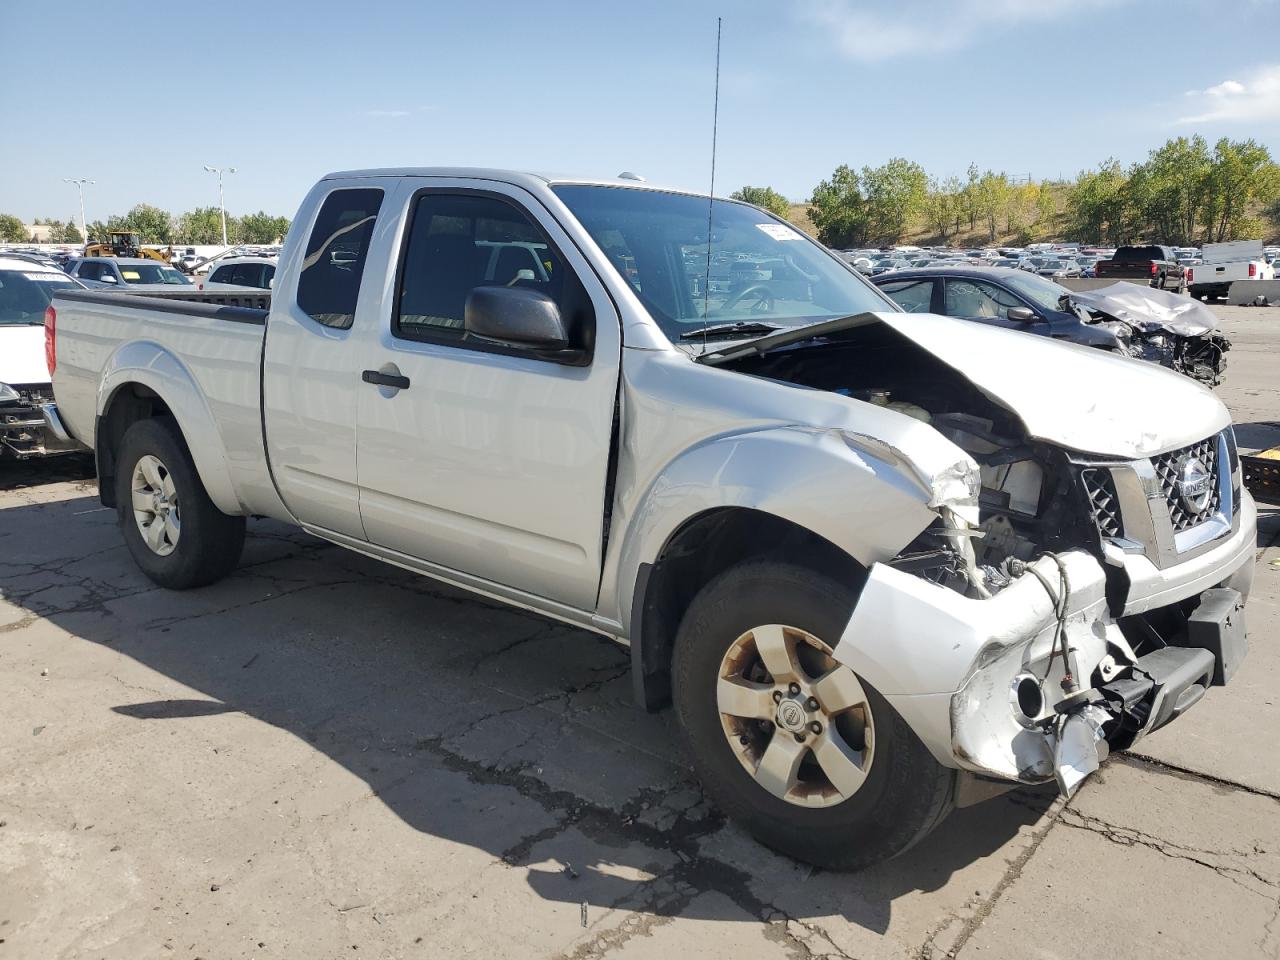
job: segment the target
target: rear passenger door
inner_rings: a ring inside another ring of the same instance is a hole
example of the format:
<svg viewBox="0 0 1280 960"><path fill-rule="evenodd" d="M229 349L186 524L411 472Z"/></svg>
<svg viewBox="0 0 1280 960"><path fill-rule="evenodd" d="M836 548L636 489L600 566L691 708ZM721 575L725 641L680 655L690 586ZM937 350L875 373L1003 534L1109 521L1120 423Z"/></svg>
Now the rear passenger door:
<svg viewBox="0 0 1280 960"><path fill-rule="evenodd" d="M365 539L360 517L356 464L356 403L360 382L361 359L354 344L353 331L359 313L378 303L377 281L370 292L361 291L366 265L385 197L396 188L397 181L358 179L347 181L322 181L303 209L312 211L310 222L294 224L303 235L302 250L293 253L275 296L265 338L262 398L267 449L276 486L293 515L306 526L360 540Z"/></svg>
<svg viewBox="0 0 1280 960"><path fill-rule="evenodd" d="M620 361L619 319L602 284L565 233L536 199L515 186L456 180L410 193L398 204L407 223L391 261L399 265L360 366L377 381L360 385L357 436L362 518L369 542L444 569L580 609L593 608L599 584L607 481ZM482 340L464 330L464 308L471 290L481 286L530 288L554 299L581 354L574 363Z"/></svg>

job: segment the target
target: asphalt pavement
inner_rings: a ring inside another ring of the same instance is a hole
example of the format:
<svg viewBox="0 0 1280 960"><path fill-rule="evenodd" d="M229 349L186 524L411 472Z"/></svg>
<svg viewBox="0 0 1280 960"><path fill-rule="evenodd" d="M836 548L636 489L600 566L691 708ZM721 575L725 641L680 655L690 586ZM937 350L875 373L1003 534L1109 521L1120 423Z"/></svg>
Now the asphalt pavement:
<svg viewBox="0 0 1280 960"><path fill-rule="evenodd" d="M959 812L905 857L856 875L821 872L764 850L707 805L679 753L671 714L644 715L632 707L626 652L595 636L462 593L318 541L276 522L252 521L242 566L222 584L181 594L158 589L134 568L83 460L0 468L0 958L596 958L857 958L1280 957L1280 651L1280 512L1264 505L1249 619L1250 653L1235 678L1181 719L1110 762L1068 805L1046 790L1019 791ZM1243 446L1280 442L1280 308L1217 308L1235 345L1221 395L1233 409Z"/></svg>

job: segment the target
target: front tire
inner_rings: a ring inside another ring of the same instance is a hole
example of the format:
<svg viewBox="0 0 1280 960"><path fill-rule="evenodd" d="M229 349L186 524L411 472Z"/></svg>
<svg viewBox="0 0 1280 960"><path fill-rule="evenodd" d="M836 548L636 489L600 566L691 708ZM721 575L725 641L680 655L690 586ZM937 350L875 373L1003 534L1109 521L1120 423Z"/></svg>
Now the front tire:
<svg viewBox="0 0 1280 960"><path fill-rule="evenodd" d="M881 695L831 656L854 606L854 588L807 569L784 563L760 561L733 567L708 584L693 600L678 631L673 662L673 700L696 771L714 802L765 845L812 864L833 869L859 869L900 854L929 833L952 810L955 772L942 767Z"/></svg>
<svg viewBox="0 0 1280 960"><path fill-rule="evenodd" d="M175 422L167 418L140 420L128 428L122 439L116 465L115 488L118 517L124 539L135 562L150 579L162 587L180 590L208 585L226 576L239 562L245 535L245 519L224 514L211 502Z"/></svg>

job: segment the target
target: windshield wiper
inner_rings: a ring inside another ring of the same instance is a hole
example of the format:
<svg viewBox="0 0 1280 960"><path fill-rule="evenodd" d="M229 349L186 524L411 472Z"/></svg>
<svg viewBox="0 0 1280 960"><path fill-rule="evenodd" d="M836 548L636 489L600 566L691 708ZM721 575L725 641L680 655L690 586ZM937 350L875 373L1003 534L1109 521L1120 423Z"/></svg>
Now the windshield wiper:
<svg viewBox="0 0 1280 960"><path fill-rule="evenodd" d="M713 325L680 334L679 340L694 340L706 337L720 337L740 335L750 335L765 334L784 329L783 326L756 321L741 321L739 322Z"/></svg>

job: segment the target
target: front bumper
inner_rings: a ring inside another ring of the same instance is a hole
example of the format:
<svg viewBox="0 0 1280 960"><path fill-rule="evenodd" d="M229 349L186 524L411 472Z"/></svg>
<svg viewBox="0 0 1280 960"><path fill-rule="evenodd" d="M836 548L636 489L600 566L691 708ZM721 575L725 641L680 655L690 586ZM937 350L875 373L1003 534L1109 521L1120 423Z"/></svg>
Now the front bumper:
<svg viewBox="0 0 1280 960"><path fill-rule="evenodd" d="M1151 661L1134 650L1111 609L1105 565L1083 550L1038 558L1030 570L990 599L974 599L886 565L874 565L834 655L878 689L942 764L999 780L1038 784L1058 777L1068 793L1080 780L1061 776L1064 747L1084 742L1078 722L1067 729L1066 719L1082 712L1098 726L1093 767L1112 745L1122 749L1195 704L1209 683L1226 681L1220 654L1195 645L1195 631ZM1162 569L1130 570L1130 587L1141 598L1119 610L1121 616L1183 603L1219 588L1233 589L1242 604L1250 588L1257 514L1247 493L1241 496L1234 531L1205 551ZM1068 701L1062 680L1070 672L1081 693ZM1038 709L1033 696L1018 697L1038 688ZM1237 661L1244 651L1235 648L1230 655ZM1064 641L1070 664L1062 662Z"/></svg>
<svg viewBox="0 0 1280 960"><path fill-rule="evenodd" d="M86 447L71 436L62 423L57 411L56 404L42 397L34 395L15 402L0 405L0 456L24 459L87 451Z"/></svg>

